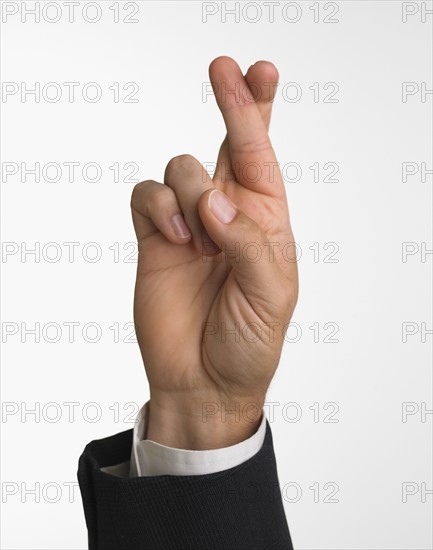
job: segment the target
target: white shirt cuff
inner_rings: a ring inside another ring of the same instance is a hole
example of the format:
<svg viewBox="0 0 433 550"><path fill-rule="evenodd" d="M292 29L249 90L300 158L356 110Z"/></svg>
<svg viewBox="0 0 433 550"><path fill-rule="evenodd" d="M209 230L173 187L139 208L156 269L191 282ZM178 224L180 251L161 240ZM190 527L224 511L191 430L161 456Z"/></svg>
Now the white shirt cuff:
<svg viewBox="0 0 433 550"><path fill-rule="evenodd" d="M133 430L133 440L130 465L130 477L168 475L174 475L178 476L211 474L232 468L241 464L255 455L262 447L266 432L266 418L264 412L259 429L250 438L235 445L219 449L199 451L179 449L165 446L150 440L145 440L147 429L146 417L149 401L139 411Z"/></svg>

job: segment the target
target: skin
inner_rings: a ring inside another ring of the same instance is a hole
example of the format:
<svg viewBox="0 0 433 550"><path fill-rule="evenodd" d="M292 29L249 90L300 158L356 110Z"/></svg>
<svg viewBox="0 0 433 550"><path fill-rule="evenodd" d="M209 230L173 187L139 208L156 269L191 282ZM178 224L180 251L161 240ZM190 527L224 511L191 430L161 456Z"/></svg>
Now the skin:
<svg viewBox="0 0 433 550"><path fill-rule="evenodd" d="M220 149L214 179L206 173L198 160L188 154L175 157L167 165L163 183L143 181L134 188L131 203L133 221L137 237L139 252L134 304L134 316L137 335L150 387L150 404L147 438L168 446L186 449L213 449L233 445L251 436L258 429L267 390L278 365L284 339L284 328L289 322L297 301L298 279L293 237L283 181L268 134L272 106L279 74L272 63L261 61L251 66L244 77L237 63L229 57L219 57L210 64L209 72L218 106L226 124L227 134ZM223 222L215 214L215 208L225 197L230 202L223 210ZM177 235L172 221L175 216L177 230L183 229L184 235ZM236 96L225 91L235 89L243 91Z"/></svg>

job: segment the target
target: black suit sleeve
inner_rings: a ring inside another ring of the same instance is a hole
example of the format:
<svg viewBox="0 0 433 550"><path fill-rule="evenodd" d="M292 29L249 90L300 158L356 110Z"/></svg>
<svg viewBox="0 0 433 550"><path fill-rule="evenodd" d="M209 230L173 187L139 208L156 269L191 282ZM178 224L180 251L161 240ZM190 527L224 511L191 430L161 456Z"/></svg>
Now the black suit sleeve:
<svg viewBox="0 0 433 550"><path fill-rule="evenodd" d="M89 540L89 550L293 550L284 510L279 485L270 427L267 423L264 445L256 455L239 466L214 474L193 476L117 477L101 470L105 467L127 462L130 458L132 442L132 429L107 438L89 442L79 460L78 479L82 496Z"/></svg>

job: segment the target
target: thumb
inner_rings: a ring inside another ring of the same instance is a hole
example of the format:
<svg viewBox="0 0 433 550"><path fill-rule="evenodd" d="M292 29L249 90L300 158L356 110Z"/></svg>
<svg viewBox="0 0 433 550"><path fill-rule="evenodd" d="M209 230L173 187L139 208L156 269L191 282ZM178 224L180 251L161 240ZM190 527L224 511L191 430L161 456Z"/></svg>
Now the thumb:
<svg viewBox="0 0 433 550"><path fill-rule="evenodd" d="M245 214L220 190L214 189L205 191L201 196L198 205L198 211L204 226L212 240L216 243L233 269L237 281L257 314L263 313L266 315L275 314L283 289L287 283L276 260L272 246L264 232L257 223Z"/></svg>

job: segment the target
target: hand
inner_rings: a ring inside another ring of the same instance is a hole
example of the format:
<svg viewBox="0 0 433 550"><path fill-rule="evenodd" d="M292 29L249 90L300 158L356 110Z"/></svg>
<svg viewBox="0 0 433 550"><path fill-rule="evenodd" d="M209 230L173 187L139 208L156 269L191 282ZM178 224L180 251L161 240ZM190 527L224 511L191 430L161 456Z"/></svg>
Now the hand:
<svg viewBox="0 0 433 550"><path fill-rule="evenodd" d="M248 69L245 78L232 58L220 57L213 61L209 70L216 98L227 128L227 135L221 147L214 178L210 178L198 160L188 154L175 157L167 165L163 184L152 181L141 182L133 190L131 205L139 252L134 307L136 331L150 387L150 414L147 437L162 444L185 449L210 449L232 445L251 436L258 427L267 389L278 365L286 329L297 301L298 285L296 257L283 180L267 133L278 76L274 65L260 61ZM237 88L238 94L228 93Z"/></svg>

